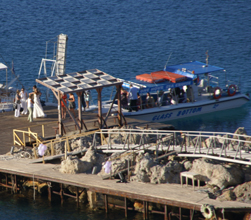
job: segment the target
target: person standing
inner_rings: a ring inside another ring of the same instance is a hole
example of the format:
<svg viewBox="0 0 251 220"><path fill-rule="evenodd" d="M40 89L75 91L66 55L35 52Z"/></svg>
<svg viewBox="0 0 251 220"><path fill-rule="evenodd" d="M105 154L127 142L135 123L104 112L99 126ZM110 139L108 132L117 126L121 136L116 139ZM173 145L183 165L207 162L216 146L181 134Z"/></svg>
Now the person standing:
<svg viewBox="0 0 251 220"><path fill-rule="evenodd" d="M33 118L42 117L46 117L46 115L43 110L40 100L40 97L41 93L39 92L37 88L35 88L33 93L34 95L34 103L33 114Z"/></svg>
<svg viewBox="0 0 251 220"><path fill-rule="evenodd" d="M66 107L67 99L66 101L67 97L65 93L64 96L62 93L61 95L61 109L62 119L65 119L66 117Z"/></svg>
<svg viewBox="0 0 251 220"><path fill-rule="evenodd" d="M130 84L129 95L128 94L130 101L130 107L129 112L131 112L133 110L138 111L137 104L138 97L137 96L138 89L132 86L132 84Z"/></svg>
<svg viewBox="0 0 251 220"><path fill-rule="evenodd" d="M27 115L27 100L28 96L27 98L27 93L24 88L22 88L20 93L21 101L21 108L23 108L23 110L21 114Z"/></svg>
<svg viewBox="0 0 251 220"><path fill-rule="evenodd" d="M89 108L90 94L90 90L87 90L84 94L85 96L85 100L87 110Z"/></svg>
<svg viewBox="0 0 251 220"><path fill-rule="evenodd" d="M68 107L73 114L74 118L76 118L75 111L76 106L75 102L75 98L73 94L74 93L69 93L69 97L68 102L69 100L69 106Z"/></svg>
<svg viewBox="0 0 251 220"><path fill-rule="evenodd" d="M18 90L16 91L15 102L16 106L14 115L15 117L19 117L20 115L20 110L21 106L20 105L21 103L20 90Z"/></svg>
<svg viewBox="0 0 251 220"><path fill-rule="evenodd" d="M140 110L142 110L142 99L139 93L137 93L137 108Z"/></svg>
<svg viewBox="0 0 251 220"><path fill-rule="evenodd" d="M85 96L85 90L82 94L82 105L84 109L84 112L86 107Z"/></svg>
<svg viewBox="0 0 251 220"><path fill-rule="evenodd" d="M27 101L27 105L29 113L27 121L32 122L33 122L33 105L34 103L33 98L33 94L30 94L28 100Z"/></svg>

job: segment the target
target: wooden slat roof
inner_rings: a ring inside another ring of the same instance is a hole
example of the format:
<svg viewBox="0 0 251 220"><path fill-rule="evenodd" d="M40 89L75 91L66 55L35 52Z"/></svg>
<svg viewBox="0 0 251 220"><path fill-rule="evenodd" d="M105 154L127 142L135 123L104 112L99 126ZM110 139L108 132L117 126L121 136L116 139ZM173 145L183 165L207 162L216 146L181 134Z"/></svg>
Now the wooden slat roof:
<svg viewBox="0 0 251 220"><path fill-rule="evenodd" d="M91 70L87 70L61 75L36 79L36 83L37 82L53 90L62 92L63 93L78 92L106 87L111 86L121 85L124 83L123 82L116 78L97 69L89 69Z"/></svg>

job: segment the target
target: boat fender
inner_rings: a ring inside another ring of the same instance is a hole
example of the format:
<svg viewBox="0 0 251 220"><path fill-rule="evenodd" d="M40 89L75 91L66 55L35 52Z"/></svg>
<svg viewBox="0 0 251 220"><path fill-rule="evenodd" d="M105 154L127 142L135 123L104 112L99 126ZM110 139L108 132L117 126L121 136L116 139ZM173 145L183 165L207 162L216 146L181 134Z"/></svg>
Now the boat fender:
<svg viewBox="0 0 251 220"><path fill-rule="evenodd" d="M214 90L214 95L213 93L214 99L219 99L221 97L222 93L222 91L220 87L216 87ZM219 91L221 92L218 92Z"/></svg>
<svg viewBox="0 0 251 220"><path fill-rule="evenodd" d="M236 85L233 84L229 86L228 89L228 95L230 96L234 96L236 93L237 89ZM231 91L234 90L233 92Z"/></svg>
<svg viewBox="0 0 251 220"><path fill-rule="evenodd" d="M214 209L215 208L211 205L205 204L203 204L200 209L201 212L203 216L207 219L209 219L213 217Z"/></svg>

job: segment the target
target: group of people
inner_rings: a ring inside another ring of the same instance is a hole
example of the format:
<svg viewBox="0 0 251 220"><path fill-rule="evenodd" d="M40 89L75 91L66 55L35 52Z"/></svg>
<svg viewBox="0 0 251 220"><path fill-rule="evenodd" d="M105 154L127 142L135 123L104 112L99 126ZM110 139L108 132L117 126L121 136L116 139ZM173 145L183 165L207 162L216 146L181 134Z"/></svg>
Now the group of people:
<svg viewBox="0 0 251 220"><path fill-rule="evenodd" d="M154 98L149 92L147 92L146 97L143 97L144 101L142 103L142 98L138 92L138 90L139 89L135 88L131 83L129 91L124 90L122 87L121 92L121 104L123 108L128 109L130 113L132 110L137 111L141 109L148 108L152 108L158 106L169 105L174 104L172 105L182 102L194 101L192 87L188 86L186 93L184 90L177 87L177 88L170 89L169 93L165 96L164 95L164 91L158 91L156 101Z"/></svg>
<svg viewBox="0 0 251 220"><path fill-rule="evenodd" d="M138 107L139 103L138 102L138 98L139 94L138 93L138 89L132 86L132 84L131 83L130 88L128 92L122 88L121 91L121 102L122 108L128 108L130 113L133 110L138 111ZM128 99L130 102L129 107L128 104Z"/></svg>
<svg viewBox="0 0 251 220"><path fill-rule="evenodd" d="M20 117L20 115L27 115L28 113L28 118L27 120L32 123L34 118L46 117L46 114L44 113L40 98L42 94L34 84L33 88L33 92L29 93L29 96L23 87L21 90L16 90L14 109L15 109L14 116L16 117ZM75 109L76 108L75 99L73 93L69 93L68 104L68 108L76 118ZM67 98L66 94L61 94L61 109L62 119L66 119L66 112ZM90 92L89 90L83 92L82 99L82 104L84 109L89 108Z"/></svg>
<svg viewBox="0 0 251 220"><path fill-rule="evenodd" d="M156 103L155 102L154 98L150 94L149 92L147 93L145 102L143 105L142 99L139 93L137 88L133 87L132 83L128 92L124 89L122 87L121 92L121 104L123 108L129 109L129 112L133 111L132 110L136 111L140 110L144 108L151 108L155 106L160 106L162 105L164 92L159 93L158 99ZM129 106L128 104L129 102Z"/></svg>
<svg viewBox="0 0 251 220"><path fill-rule="evenodd" d="M76 117L75 110L76 109L75 98L73 94L74 93L69 93L68 103L68 107L70 111L71 111L74 117ZM89 108L90 94L90 90L89 90L82 92L82 105L85 111L86 107L87 109ZM65 119L66 117L66 112L67 98L66 94L61 94L61 111L62 119Z"/></svg>
<svg viewBox="0 0 251 220"><path fill-rule="evenodd" d="M42 105L40 101L41 93L36 86L35 84L33 87L33 92L29 93L29 96L23 87L20 92L20 90L18 90L16 91L15 102L15 109L14 116L16 117L20 117L21 113L23 115L27 115L28 113L28 117L27 121L32 122L34 118L42 117L46 117L46 114L44 113Z"/></svg>

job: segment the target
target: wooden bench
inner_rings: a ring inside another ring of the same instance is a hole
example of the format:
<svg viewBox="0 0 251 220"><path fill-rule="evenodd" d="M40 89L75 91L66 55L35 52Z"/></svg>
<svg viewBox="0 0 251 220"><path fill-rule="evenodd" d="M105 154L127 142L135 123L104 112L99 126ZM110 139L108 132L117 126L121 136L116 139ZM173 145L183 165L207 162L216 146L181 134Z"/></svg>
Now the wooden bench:
<svg viewBox="0 0 251 220"><path fill-rule="evenodd" d="M188 171L184 172L181 172L180 175L181 186L183 187L183 177L185 177L186 181L186 186L188 186L188 179L189 177L192 181L193 191L195 188L194 181L197 180L198 188L200 188L200 176L202 175L195 173L191 172L187 172Z"/></svg>

